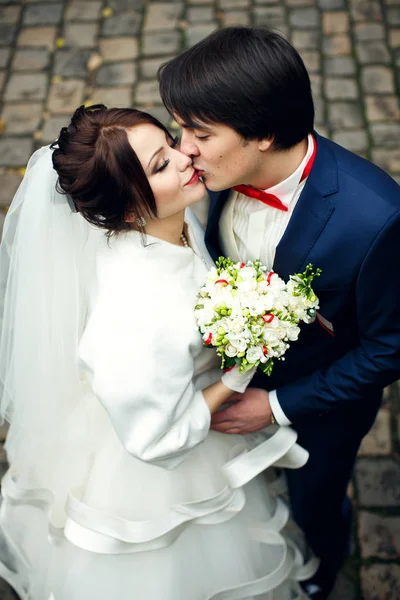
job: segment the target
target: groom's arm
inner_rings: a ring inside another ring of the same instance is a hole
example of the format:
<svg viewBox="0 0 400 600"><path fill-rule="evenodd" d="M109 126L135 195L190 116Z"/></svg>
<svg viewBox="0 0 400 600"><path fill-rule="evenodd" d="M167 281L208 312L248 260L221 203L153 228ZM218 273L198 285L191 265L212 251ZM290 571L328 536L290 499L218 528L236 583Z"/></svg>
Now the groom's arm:
<svg viewBox="0 0 400 600"><path fill-rule="evenodd" d="M377 236L362 264L355 287L356 303L356 315L359 334L359 345L345 355L331 364L326 370L314 372L311 376L301 378L290 384L283 386L277 390L277 399L286 417L295 424L297 419L347 406L349 402L357 402L375 390L381 389L400 377L400 214L396 213L386 223Z"/></svg>

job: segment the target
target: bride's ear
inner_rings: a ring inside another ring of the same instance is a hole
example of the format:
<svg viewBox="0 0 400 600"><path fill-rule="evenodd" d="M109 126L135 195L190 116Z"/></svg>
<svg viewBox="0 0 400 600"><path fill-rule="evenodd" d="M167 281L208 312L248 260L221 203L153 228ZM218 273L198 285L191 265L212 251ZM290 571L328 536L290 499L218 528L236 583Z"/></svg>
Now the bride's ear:
<svg viewBox="0 0 400 600"><path fill-rule="evenodd" d="M147 222L145 218L144 217L136 215L132 212L125 214L125 222L134 224L138 226L139 228L143 228L146 226Z"/></svg>

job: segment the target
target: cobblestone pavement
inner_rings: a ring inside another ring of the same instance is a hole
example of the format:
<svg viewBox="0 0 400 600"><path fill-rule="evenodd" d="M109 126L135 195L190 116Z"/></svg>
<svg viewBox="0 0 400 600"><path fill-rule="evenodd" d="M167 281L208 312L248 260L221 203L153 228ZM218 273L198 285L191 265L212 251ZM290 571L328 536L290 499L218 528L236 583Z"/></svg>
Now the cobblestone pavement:
<svg viewBox="0 0 400 600"><path fill-rule="evenodd" d="M381 166L400 182L400 124L399 119L400 67L400 0L192 0L178 1L110 0L0 0L0 231L5 212L22 177L27 159L36 147L53 140L78 104L102 102L110 106L136 106L152 111L169 125L170 120L159 99L156 72L160 63L196 42L218 27L233 24L267 24L284 32L299 50L311 75L316 107L318 131ZM362 445L351 488L355 510L354 538L352 556L341 573L331 600L394 600L400 598L400 386L389 387L374 428ZM0 599L9 600L16 597L0 579ZM0 454L0 471L6 468L4 455Z"/></svg>

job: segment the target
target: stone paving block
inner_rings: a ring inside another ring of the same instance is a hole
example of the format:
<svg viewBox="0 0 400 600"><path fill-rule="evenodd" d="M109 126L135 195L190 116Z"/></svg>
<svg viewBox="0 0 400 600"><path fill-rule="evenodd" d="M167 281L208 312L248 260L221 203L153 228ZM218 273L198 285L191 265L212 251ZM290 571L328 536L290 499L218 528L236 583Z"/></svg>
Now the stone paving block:
<svg viewBox="0 0 400 600"><path fill-rule="evenodd" d="M22 180L22 176L17 173L11 172L0 172L0 207L4 209L10 205L13 198L17 190L19 185Z"/></svg>
<svg viewBox="0 0 400 600"><path fill-rule="evenodd" d="M328 106L328 118L329 122L334 129L348 129L361 128L363 124L362 112L359 103L353 102L331 102Z"/></svg>
<svg viewBox="0 0 400 600"><path fill-rule="evenodd" d="M96 73L96 83L101 86L108 87L116 87L122 85L128 85L133 84L136 80L136 65L132 62L121 63L107 63L102 65Z"/></svg>
<svg viewBox="0 0 400 600"><path fill-rule="evenodd" d="M6 166L9 167L25 167L32 152L32 140L29 138L10 138L4 137L0 139L0 167Z"/></svg>
<svg viewBox="0 0 400 600"><path fill-rule="evenodd" d="M17 46L35 46L33 47L42 46L51 49L54 47L55 40L56 34L56 27L36 27L34 28L23 28L20 33L17 42Z"/></svg>
<svg viewBox="0 0 400 600"><path fill-rule="evenodd" d="M384 149L374 148L372 151L372 161L386 171L390 173L400 173L400 148L388 149ZM399 433L399 439L400 437L400 431Z"/></svg>
<svg viewBox="0 0 400 600"><path fill-rule="evenodd" d="M396 6L394 7L390 7L387 12L388 22L391 26L399 26L400 24L400 6Z"/></svg>
<svg viewBox="0 0 400 600"><path fill-rule="evenodd" d="M101 39L99 42L100 53L105 62L110 62L122 60L132 60L138 56L138 40L134 38L129 38L121 37L119 38L113 38Z"/></svg>
<svg viewBox="0 0 400 600"><path fill-rule="evenodd" d="M41 100L45 98L47 90L48 80L48 76L44 73L37 73L33 74L12 74L9 79L4 96L5 101L26 101Z"/></svg>
<svg viewBox="0 0 400 600"><path fill-rule="evenodd" d="M44 123L42 130L42 140L43 144L48 143L55 141L58 137L60 133L61 128L68 126L69 122L68 116L64 115L62 116L52 116L47 119ZM70 115L72 117L72 111Z"/></svg>
<svg viewBox="0 0 400 600"><path fill-rule="evenodd" d="M190 23L194 24L212 21L215 17L214 10L214 6L197 6L191 7L187 10L187 18Z"/></svg>
<svg viewBox="0 0 400 600"><path fill-rule="evenodd" d="M325 83L325 93L328 99L331 100L356 99L358 96L358 90L356 82L352 79L342 78L326 78Z"/></svg>
<svg viewBox="0 0 400 600"><path fill-rule="evenodd" d="M223 26L225 27L239 25L250 25L250 16L249 11L245 10L243 11L224 11L222 18Z"/></svg>
<svg viewBox="0 0 400 600"><path fill-rule="evenodd" d="M98 23L67 23L64 27L64 36L66 44L70 46L83 47L93 47L95 44L98 31Z"/></svg>
<svg viewBox="0 0 400 600"><path fill-rule="evenodd" d="M218 4L219 8L223 9L224 10L231 10L239 8L246 8L250 5L250 0L219 0ZM265 4L267 3L263 0L259 1L261 2L256 2L256 4L260 3ZM268 4L271 3L276 3L274 2L268 2Z"/></svg>
<svg viewBox="0 0 400 600"><path fill-rule="evenodd" d="M72 0L68 5L65 14L65 20L88 21L94 21L99 19L101 10L102 4L101 0L90 0L90 3L86 0Z"/></svg>
<svg viewBox="0 0 400 600"><path fill-rule="evenodd" d="M314 96L321 96L322 88L322 79L320 75L314 74L310 74L310 77L312 92Z"/></svg>
<svg viewBox="0 0 400 600"><path fill-rule="evenodd" d="M361 80L364 91L370 94L379 94L394 93L394 85L393 72L390 68L381 66L367 66L362 68Z"/></svg>
<svg viewBox="0 0 400 600"><path fill-rule="evenodd" d="M356 67L355 62L353 58L348 56L337 56L335 57L330 57L325 59L324 64L324 71L327 76L335 76L354 75L356 71Z"/></svg>
<svg viewBox="0 0 400 600"><path fill-rule="evenodd" d="M12 44L14 38L15 32L15 26L11 24L4 24L0 22L0 45L4 46L8 46Z"/></svg>
<svg viewBox="0 0 400 600"><path fill-rule="evenodd" d="M400 29L393 29L389 31L389 45L393 48L399 48L400 46Z"/></svg>
<svg viewBox="0 0 400 600"><path fill-rule="evenodd" d="M0 8L0 23L7 24L17 24L19 19L21 10L20 6L5 6Z"/></svg>
<svg viewBox="0 0 400 600"><path fill-rule="evenodd" d="M352 49L350 37L346 34L341 34L337 35L329 36L324 36L322 43L323 47L323 51L327 56L347 55L351 53Z"/></svg>
<svg viewBox="0 0 400 600"><path fill-rule="evenodd" d="M284 24L285 18L284 12L282 6L256 6L253 10L253 14L254 24L258 26L268 26L273 28Z"/></svg>
<svg viewBox="0 0 400 600"><path fill-rule="evenodd" d="M353 26L353 31L357 40L361 41L365 41L382 40L385 38L385 26L381 23L375 23L366 22L362 23L355 23Z"/></svg>
<svg viewBox="0 0 400 600"><path fill-rule="evenodd" d="M127 12L132 11L139 10L144 7L145 1L143 0L107 0L107 6L111 8L115 13Z"/></svg>
<svg viewBox="0 0 400 600"><path fill-rule="evenodd" d="M303 50L315 50L319 49L320 45L320 34L318 30L295 30L292 34L291 39L292 43L299 52Z"/></svg>
<svg viewBox="0 0 400 600"><path fill-rule="evenodd" d="M360 21L382 21L382 14L380 5L378 0L350 0L352 19L357 22Z"/></svg>
<svg viewBox="0 0 400 600"><path fill-rule="evenodd" d="M138 34L141 20L141 15L137 12L126 12L111 17L104 20L101 30L101 35L105 37L130 36L130 37Z"/></svg>
<svg viewBox="0 0 400 600"><path fill-rule="evenodd" d="M308 29L317 28L320 23L320 16L318 10L315 8L310 8L300 8L292 9L289 13L289 21L290 25L294 28L304 29Z"/></svg>
<svg viewBox="0 0 400 600"><path fill-rule="evenodd" d="M383 147L394 148L399 147L400 133L400 123L391 122L393 123L372 123L370 127L372 138L375 145L379 147Z"/></svg>
<svg viewBox="0 0 400 600"><path fill-rule="evenodd" d="M100 103L105 105L110 108L115 107L123 108L132 106L132 86L127 87L105 88L96 87L91 97L92 104L96 104Z"/></svg>
<svg viewBox="0 0 400 600"><path fill-rule="evenodd" d="M326 35L339 34L346 33L349 29L349 20L347 12L324 12L322 15L322 21L323 33Z"/></svg>
<svg viewBox="0 0 400 600"><path fill-rule="evenodd" d="M50 54L48 48L31 48L29 49L16 49L12 63L12 69L15 71L25 71L43 70L48 67L50 59Z"/></svg>
<svg viewBox="0 0 400 600"><path fill-rule="evenodd" d="M361 152L365 152L368 148L368 138L365 130L361 129L356 130L336 131L335 130L332 137L333 141L344 147L349 150L357 153Z"/></svg>
<svg viewBox="0 0 400 600"><path fill-rule="evenodd" d="M66 49L57 50L55 54L54 65L53 69L55 74L64 77L75 77L85 79L87 75L87 63L91 55L91 50L87 49L70 49L66 48Z"/></svg>
<svg viewBox="0 0 400 600"><path fill-rule="evenodd" d="M9 48L0 48L0 68L3 68L7 66L11 53L11 49Z"/></svg>
<svg viewBox="0 0 400 600"><path fill-rule="evenodd" d="M367 116L369 121L396 121L400 119L399 100L396 96L367 96L365 100L366 102Z"/></svg>
<svg viewBox="0 0 400 600"><path fill-rule="evenodd" d="M152 115L156 118L167 127L171 129L171 123L172 119L171 116L165 108L164 106L157 105L153 106L145 105L142 106L138 105L137 108L145 111Z"/></svg>
<svg viewBox="0 0 400 600"><path fill-rule="evenodd" d="M151 56L168 54L178 52L180 41L179 33L175 30L170 32L164 32L156 34L151 34L143 35L142 40L142 51L145 56Z"/></svg>
<svg viewBox="0 0 400 600"><path fill-rule="evenodd" d="M213 23L209 24L206 24L189 26L185 33L185 43L186 47L192 46L214 31L218 27ZM168 51L173 52L178 49L169 46ZM174 31L170 33L175 33Z"/></svg>
<svg viewBox="0 0 400 600"><path fill-rule="evenodd" d="M162 102L159 93L159 88L158 81L157 80L153 81L144 81L139 83L136 90L135 97L135 102L138 104L162 104Z"/></svg>
<svg viewBox="0 0 400 600"><path fill-rule="evenodd" d="M345 0L318 0L318 4L319 8L325 11L329 11L341 9L346 9L346 4Z"/></svg>
<svg viewBox="0 0 400 600"><path fill-rule="evenodd" d="M385 559L396 559L400 557L400 517L391 517L383 516L365 511L361 511L359 515L359 538L362 557L366 559L374 557Z"/></svg>
<svg viewBox="0 0 400 600"><path fill-rule="evenodd" d="M285 4L290 7L297 7L301 6L302 7L311 6L315 6L317 2L316 0L285 0Z"/></svg>
<svg viewBox="0 0 400 600"><path fill-rule="evenodd" d="M400 503L400 466L390 458L379 458L375 459L360 457L357 462L355 468L355 476L358 488L360 505L367 507L375 506L378 507L389 507Z"/></svg>
<svg viewBox="0 0 400 600"><path fill-rule="evenodd" d="M356 45L356 49L359 60L361 64L370 64L389 63L391 59L388 49L385 43L381 41L373 41L369 42L363 42Z"/></svg>
<svg viewBox="0 0 400 600"><path fill-rule="evenodd" d="M26 7L23 16L23 26L36 25L50 25L59 23L61 20L63 7L63 3L55 3L53 4L39 4L31 5Z"/></svg>
<svg viewBox="0 0 400 600"><path fill-rule="evenodd" d="M163 63L167 62L173 58L174 58L174 55L169 55L161 58L149 59L144 59L140 62L139 66L140 72L141 77L148 79L153 79L157 77L157 73L159 68Z"/></svg>
<svg viewBox="0 0 400 600"><path fill-rule="evenodd" d="M181 3L173 2L169 3L151 2L147 6L144 22L144 31L146 32L169 30L176 28L178 23L178 19L182 13L183 6Z"/></svg>
<svg viewBox="0 0 400 600"><path fill-rule="evenodd" d="M375 564L361 567L361 578L362 596L363 600L398 600L400 597L400 566L396 564Z"/></svg>
<svg viewBox="0 0 400 600"><path fill-rule="evenodd" d="M360 455L388 455L392 452L390 423L390 412L388 408L381 408L378 413L374 424L367 436L363 440L359 452Z"/></svg>
<svg viewBox="0 0 400 600"><path fill-rule="evenodd" d="M52 113L61 114L72 115L75 109L82 104L84 88L84 82L77 80L69 80L55 83L52 83L50 90L48 101L48 108Z"/></svg>
<svg viewBox="0 0 400 600"><path fill-rule="evenodd" d="M321 66L321 57L319 52L313 51L302 51L301 54L302 59L309 73L319 73Z"/></svg>
<svg viewBox="0 0 400 600"><path fill-rule="evenodd" d="M319 126L319 125L323 125L326 123L325 110L325 103L323 99L319 97L315 98L314 97L315 117L315 124Z"/></svg>
<svg viewBox="0 0 400 600"><path fill-rule="evenodd" d="M37 128L40 122L42 114L42 104L31 103L27 104L5 104L0 118L6 122L6 134L32 134Z"/></svg>

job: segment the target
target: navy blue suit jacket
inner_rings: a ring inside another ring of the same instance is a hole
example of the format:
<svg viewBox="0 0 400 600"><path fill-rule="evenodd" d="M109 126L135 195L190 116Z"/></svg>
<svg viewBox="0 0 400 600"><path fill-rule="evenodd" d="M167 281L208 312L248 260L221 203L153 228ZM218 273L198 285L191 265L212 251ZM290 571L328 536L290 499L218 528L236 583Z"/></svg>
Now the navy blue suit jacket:
<svg viewBox="0 0 400 600"><path fill-rule="evenodd" d="M315 162L288 226L277 248L273 269L285 280L292 273L303 271L308 262L322 269L322 275L315 280L314 288L320 300L319 313L333 325L334 337L317 322L304 326L298 341L292 344L285 361L277 361L271 377L258 373L253 382L253 386L277 390L280 404L287 417L294 423L333 411L353 412L362 418L363 406L380 398L383 387L400 378L400 188L383 170L317 134L317 152ZM221 212L230 190L210 193L210 208L205 240L209 251L215 260L221 253L218 226Z"/></svg>

